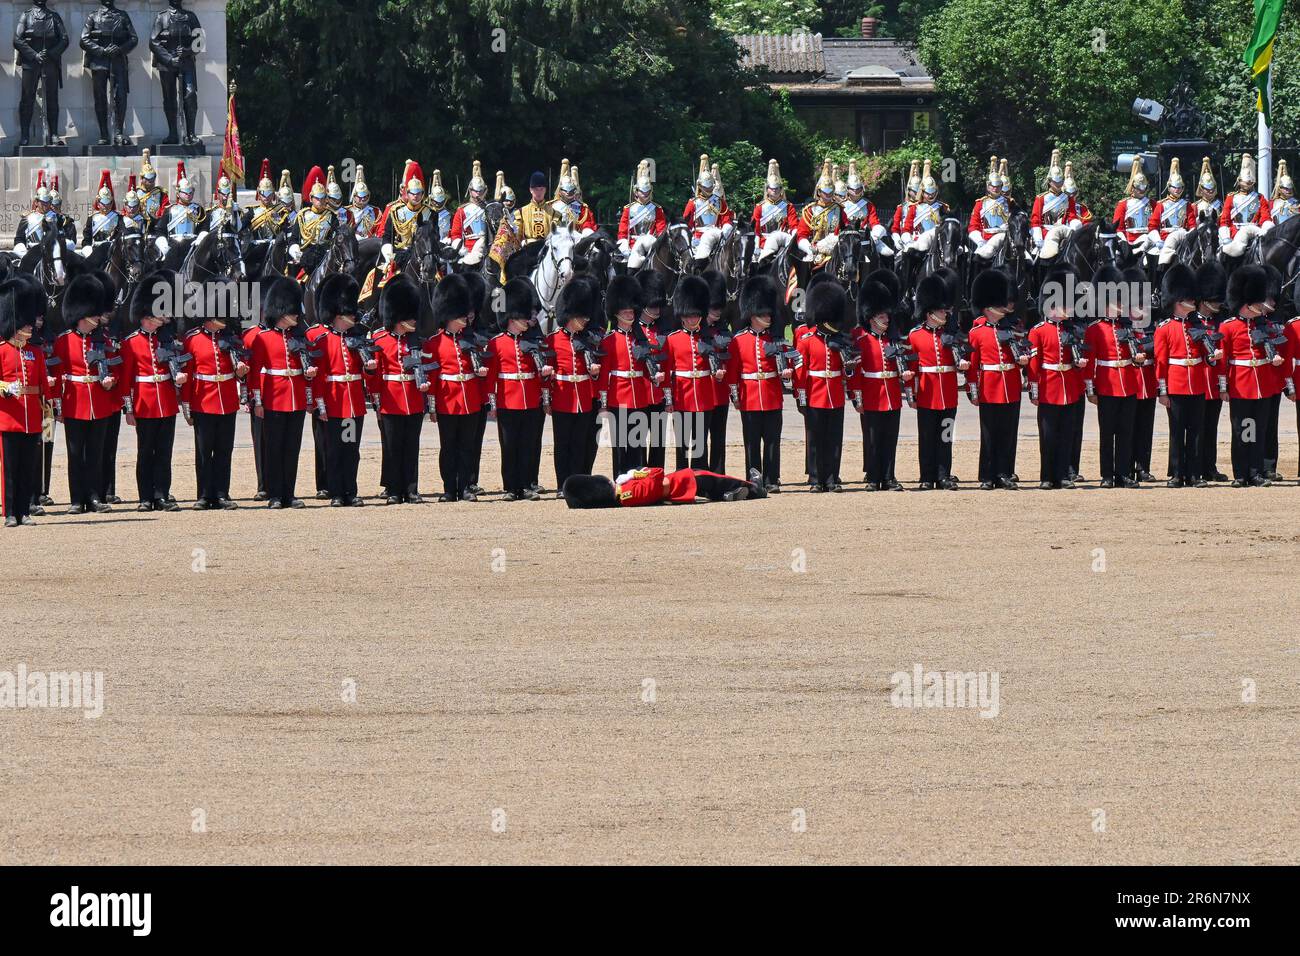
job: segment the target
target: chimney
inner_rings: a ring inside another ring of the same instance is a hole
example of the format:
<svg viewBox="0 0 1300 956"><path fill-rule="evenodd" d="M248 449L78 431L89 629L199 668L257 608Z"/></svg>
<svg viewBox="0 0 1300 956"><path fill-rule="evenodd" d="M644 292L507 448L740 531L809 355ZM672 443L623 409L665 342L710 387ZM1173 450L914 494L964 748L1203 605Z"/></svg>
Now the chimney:
<svg viewBox="0 0 1300 956"><path fill-rule="evenodd" d="M874 17L862 17L860 26L861 32L861 37L865 39L872 39L876 37L879 20Z"/></svg>

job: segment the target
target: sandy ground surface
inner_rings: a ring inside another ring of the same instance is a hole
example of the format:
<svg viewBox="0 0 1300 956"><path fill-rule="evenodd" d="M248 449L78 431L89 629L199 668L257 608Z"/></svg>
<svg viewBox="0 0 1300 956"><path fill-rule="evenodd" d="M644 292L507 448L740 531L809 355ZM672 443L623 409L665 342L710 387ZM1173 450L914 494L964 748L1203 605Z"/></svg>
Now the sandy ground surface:
<svg viewBox="0 0 1300 956"><path fill-rule="evenodd" d="M1296 635L1295 559L1300 550L1300 487L1258 489L813 495L794 493L756 503L573 513L557 502L265 512L138 514L56 519L3 535L0 568L11 583L0 669L103 671L104 714L93 720L74 710L0 710L0 863L829 862L916 863L1294 863L1300 860L1300 639ZM970 707L908 709L891 706L891 675L915 668L997 674L996 717ZM956 472L975 479L975 411L961 408ZM1026 405L1018 466L1023 478L1036 477L1037 449ZM177 452L177 497L192 496L192 451L184 433ZM1297 448L1292 405L1283 414L1283 472L1295 475ZM915 480L915 422L906 418L899 477ZM252 466L242 423L235 492L251 495ZM423 488L435 491L435 429L426 429ZM378 447L366 444L362 491L377 489ZM119 491L131 487L132 433L124 431ZM1083 473L1096 478L1095 419L1090 412ZM786 445L785 479L798 480L803 448ZM860 445L846 446L844 478L859 478ZM496 447L489 443L483 475L495 487ZM54 494L66 501L60 464Z"/></svg>

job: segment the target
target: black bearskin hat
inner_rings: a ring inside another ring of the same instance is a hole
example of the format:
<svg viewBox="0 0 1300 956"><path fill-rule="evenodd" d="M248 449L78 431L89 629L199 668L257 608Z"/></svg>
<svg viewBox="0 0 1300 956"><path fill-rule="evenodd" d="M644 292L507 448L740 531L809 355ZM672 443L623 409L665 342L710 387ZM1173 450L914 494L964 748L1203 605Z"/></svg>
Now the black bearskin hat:
<svg viewBox="0 0 1300 956"><path fill-rule="evenodd" d="M276 277L263 293L261 305L261 324L267 329L273 328L278 320L287 315L303 315L303 303L301 287L295 280L284 277Z"/></svg>
<svg viewBox="0 0 1300 956"><path fill-rule="evenodd" d="M746 280L740 288L739 301L740 317L747 325L754 315L768 315L772 317L774 324L780 320L781 290L777 283L770 276L758 275Z"/></svg>
<svg viewBox="0 0 1300 956"><path fill-rule="evenodd" d="M410 321L418 324L420 320L421 306L421 292L415 281L408 276L399 274L386 283L380 295L378 312L383 328L391 332L399 323ZM438 284L437 289L454 277L450 276Z"/></svg>
<svg viewBox="0 0 1300 956"><path fill-rule="evenodd" d="M839 332L847 331L853 321L849 314L847 294L837 281L816 283L808 289L805 299L805 311L807 324L811 326L819 326Z"/></svg>
<svg viewBox="0 0 1300 956"><path fill-rule="evenodd" d="M1215 261L1207 261L1196 272L1197 296L1198 301L1223 303L1225 299L1227 286L1227 274L1222 265Z"/></svg>
<svg viewBox="0 0 1300 956"><path fill-rule="evenodd" d="M60 330L51 316L46 314L47 302L43 286L32 274L16 271L5 280L6 284L11 284L15 300L16 313L19 323L18 327L22 327L24 317L31 316L34 322L41 322L41 328L34 331L33 340L40 342L51 342L58 336Z"/></svg>
<svg viewBox="0 0 1300 956"><path fill-rule="evenodd" d="M521 318L531 322L536 320L537 314L541 307L540 299L531 280L520 277L508 281L504 288L504 309L498 314L498 328L505 330L510 319ZM569 284L578 281L576 277Z"/></svg>
<svg viewBox="0 0 1300 956"><path fill-rule="evenodd" d="M727 294L726 281L723 275L717 270L707 270L699 276L707 283L709 290L709 309L720 311L727 305Z"/></svg>
<svg viewBox="0 0 1300 956"><path fill-rule="evenodd" d="M472 270L461 274L465 281L469 290L470 300L470 311L472 315L471 325L478 325L483 314L491 308L488 298L488 281L482 273Z"/></svg>
<svg viewBox="0 0 1300 956"><path fill-rule="evenodd" d="M933 274L924 277L917 286L914 304L914 318L923 322L929 312L942 309L950 309L952 305L947 285L940 276ZM977 276L972 294L973 303L980 289L981 280L996 270L987 270ZM1000 290L1001 283L997 282Z"/></svg>
<svg viewBox="0 0 1300 956"><path fill-rule="evenodd" d="M558 324L562 325L573 318L591 318L599 316L599 305L600 289L594 278L587 276L576 276L560 290L556 305L556 319Z"/></svg>
<svg viewBox="0 0 1300 956"><path fill-rule="evenodd" d="M866 280L859 289L857 305L857 322L864 328L868 327L875 316L885 312L892 322L893 312L897 309L898 303L890 288L883 283L875 280Z"/></svg>
<svg viewBox="0 0 1300 956"><path fill-rule="evenodd" d="M977 316L992 306L1002 307L1015 298L1015 292L1011 288L1010 278L998 268L989 268L979 273L972 284L971 293L971 308Z"/></svg>
<svg viewBox="0 0 1300 956"><path fill-rule="evenodd" d="M866 276L862 283L876 281L888 288L896 303L900 302L902 297L902 289L901 282L897 275L892 269L880 268Z"/></svg>
<svg viewBox="0 0 1300 956"><path fill-rule="evenodd" d="M69 284L62 303L62 312L65 322L69 328L74 328L79 321L85 318L103 314L106 295L103 285L94 273L84 273L75 277Z"/></svg>
<svg viewBox="0 0 1300 956"><path fill-rule="evenodd" d="M1231 275L1228 282L1228 300L1234 314L1244 306L1259 305L1268 299L1268 275L1263 267L1252 264L1240 266Z"/></svg>
<svg viewBox="0 0 1300 956"><path fill-rule="evenodd" d="M1078 288L1073 284L1074 271L1065 267L1054 267L1047 272L1040 287L1037 300L1037 311L1044 320L1048 319L1047 304L1052 301L1065 306L1067 314L1072 317L1075 311L1075 302L1066 296L1067 291Z"/></svg>
<svg viewBox="0 0 1300 956"><path fill-rule="evenodd" d="M664 308L667 304L666 281L662 273L649 269L642 269L636 276L636 280L640 285L642 293L641 300L643 308Z"/></svg>
<svg viewBox="0 0 1300 956"><path fill-rule="evenodd" d="M568 477L563 484L562 493L567 506L571 509L589 509L618 507L618 502L614 484L608 477L576 474Z"/></svg>
<svg viewBox="0 0 1300 956"><path fill-rule="evenodd" d="M32 297L28 294L26 284L16 277L0 281L0 341L7 341L15 335L18 329L29 326L34 327L39 314Z"/></svg>
<svg viewBox="0 0 1300 956"><path fill-rule="evenodd" d="M1168 268L1163 277L1161 284L1161 301L1167 308L1172 307L1174 303L1181 301L1195 301L1198 297L1198 286L1195 274L1189 266L1181 262L1173 262Z"/></svg>
<svg viewBox="0 0 1300 956"><path fill-rule="evenodd" d="M645 294L644 285L636 278L629 276L616 276L610 281L605 294L605 313L611 325L616 323L617 313L626 309L632 309L637 315L641 312ZM662 282L658 293L662 296Z"/></svg>
<svg viewBox="0 0 1300 956"><path fill-rule="evenodd" d="M175 301L179 293L178 273L167 269L159 269L146 275L133 291L128 312L128 325L130 330L139 329L141 320L150 316L174 320L177 334L184 331L184 303ZM297 289L297 283L286 279L290 283Z"/></svg>
<svg viewBox="0 0 1300 956"><path fill-rule="evenodd" d="M708 283L700 276L685 276L679 282L673 298L673 306L674 312L679 321L683 315L697 315L702 318L707 316L711 299Z"/></svg>
<svg viewBox="0 0 1300 956"><path fill-rule="evenodd" d="M317 293L316 315L324 321L331 322L336 315L356 316L359 312L358 301L360 289L357 280L347 273L335 273L326 277L321 284Z"/></svg>
<svg viewBox="0 0 1300 956"><path fill-rule="evenodd" d="M433 316L432 322L435 330L444 330L449 322L458 319L468 319L474 311L471 288L463 273L454 273L447 276L435 286L431 305ZM404 320L409 314L409 305L399 313L395 322ZM418 313L418 288L416 288L416 310ZM384 327L392 329L386 322Z"/></svg>

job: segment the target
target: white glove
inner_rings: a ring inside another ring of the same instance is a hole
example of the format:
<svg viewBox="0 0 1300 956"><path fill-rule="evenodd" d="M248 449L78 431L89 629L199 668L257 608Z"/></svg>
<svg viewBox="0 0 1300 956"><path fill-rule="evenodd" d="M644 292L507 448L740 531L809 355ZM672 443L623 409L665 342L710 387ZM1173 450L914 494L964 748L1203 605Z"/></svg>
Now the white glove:
<svg viewBox="0 0 1300 956"><path fill-rule="evenodd" d="M984 240L980 231L974 230L968 233L968 238L974 243L978 245L982 244Z"/></svg>
<svg viewBox="0 0 1300 956"><path fill-rule="evenodd" d="M1231 242L1231 232L1229 227L1220 225L1218 232L1220 244L1227 244Z"/></svg>
<svg viewBox="0 0 1300 956"><path fill-rule="evenodd" d="M80 254L84 257L88 257L92 253L93 249L93 244L89 244L84 246L80 248Z"/></svg>
<svg viewBox="0 0 1300 956"><path fill-rule="evenodd" d="M384 243L381 248L381 253L386 262L392 262L395 256L395 251L393 245L390 243Z"/></svg>
<svg viewBox="0 0 1300 956"><path fill-rule="evenodd" d="M300 244L294 243L289 246L289 253L292 261L296 263L300 262L302 255L302 250Z"/></svg>
<svg viewBox="0 0 1300 956"><path fill-rule="evenodd" d="M1149 243L1158 247L1163 244L1158 229L1153 229L1148 232L1146 237Z"/></svg>
<svg viewBox="0 0 1300 956"><path fill-rule="evenodd" d="M23 243L18 243L13 248L14 255L20 258L24 257L28 251L28 247Z"/></svg>
<svg viewBox="0 0 1300 956"><path fill-rule="evenodd" d="M838 241L838 235L833 233L820 239L816 245L817 251L821 253L827 253L831 251L835 248Z"/></svg>
<svg viewBox="0 0 1300 956"><path fill-rule="evenodd" d="M168 240L164 237L159 236L155 240L155 245L161 255L166 255L168 251Z"/></svg>
<svg viewBox="0 0 1300 956"><path fill-rule="evenodd" d="M10 394L10 390L15 387L19 383L11 383L6 381L0 380L0 396L6 396Z"/></svg>
<svg viewBox="0 0 1300 956"><path fill-rule="evenodd" d="M886 231L883 225L877 224L871 228L871 234L873 239L880 240L886 235Z"/></svg>

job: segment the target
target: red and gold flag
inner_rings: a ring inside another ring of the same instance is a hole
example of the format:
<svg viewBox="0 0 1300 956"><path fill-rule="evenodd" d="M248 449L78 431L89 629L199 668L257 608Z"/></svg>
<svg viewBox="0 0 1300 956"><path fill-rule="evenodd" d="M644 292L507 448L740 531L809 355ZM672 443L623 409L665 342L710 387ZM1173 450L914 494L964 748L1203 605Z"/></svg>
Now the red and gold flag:
<svg viewBox="0 0 1300 956"><path fill-rule="evenodd" d="M245 177L245 164L240 142L239 130L236 116L235 99L233 87L229 95L227 117L222 156L220 165L221 173L231 180L234 186L243 186Z"/></svg>

